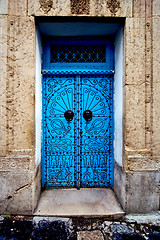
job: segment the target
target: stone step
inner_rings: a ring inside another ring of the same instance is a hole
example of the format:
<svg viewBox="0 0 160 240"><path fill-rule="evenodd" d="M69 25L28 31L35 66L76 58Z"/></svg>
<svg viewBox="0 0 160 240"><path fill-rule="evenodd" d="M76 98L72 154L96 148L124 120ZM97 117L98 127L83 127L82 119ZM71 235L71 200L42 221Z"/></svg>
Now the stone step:
<svg viewBox="0 0 160 240"><path fill-rule="evenodd" d="M103 217L111 218L115 219L120 218L125 214L117 200L115 195L112 189L106 188L108 189L82 189L78 190L74 189L52 189L44 191L41 195L39 203L37 208L34 213L35 216L48 216L69 217L100 217L105 218Z"/></svg>

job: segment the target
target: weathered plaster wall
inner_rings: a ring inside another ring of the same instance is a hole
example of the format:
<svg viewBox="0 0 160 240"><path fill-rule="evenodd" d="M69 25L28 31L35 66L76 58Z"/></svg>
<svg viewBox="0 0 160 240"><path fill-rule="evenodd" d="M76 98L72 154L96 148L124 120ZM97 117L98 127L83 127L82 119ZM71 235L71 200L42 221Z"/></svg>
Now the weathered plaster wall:
<svg viewBox="0 0 160 240"><path fill-rule="evenodd" d="M115 127L114 134L114 158L117 163L121 166L122 166L122 161L123 155L122 157L123 141L123 59L124 55L123 48L123 27L121 27L117 33L115 39L115 66L114 85L114 129Z"/></svg>
<svg viewBox="0 0 160 240"><path fill-rule="evenodd" d="M160 133L159 128L159 109L154 116L154 114L159 104L159 99L154 100L154 96L157 95L153 86L155 85L159 89L159 81L154 74L154 70L155 66L157 75L157 61L154 63L154 44L158 42L158 38L153 35L157 32L158 28L154 26L154 19L153 15L154 3L152 9L152 1L133 1L132 18L126 18L125 35L125 75L123 91L124 109L123 118L124 128L124 145L125 145L123 161L123 166L121 171L115 171L115 180L116 178L115 190L121 201L123 207L126 212L148 212L158 210L159 206L159 168L160 164L159 153L159 137L154 139L155 135ZM119 191L120 187L118 181L121 177L123 179L122 183L125 188L121 193ZM159 52L158 48L155 50ZM157 128L155 129L155 123Z"/></svg>
<svg viewBox="0 0 160 240"><path fill-rule="evenodd" d="M50 0L46 1L42 0L30 0L28 4L28 13L29 15L42 16L77 16L83 15L84 16L105 16L107 17L115 15L118 17L131 17L132 15L132 1L130 0L121 0L119 5L119 1L114 1L116 2L115 4L109 3L112 1L97 0L99 1L91 0L79 0L81 1L73 0L60 0L54 1Z"/></svg>
<svg viewBox="0 0 160 240"><path fill-rule="evenodd" d="M160 157L160 104L159 106L160 100L160 56L159 44L160 42L160 16L159 17L158 15L153 18L153 63L153 81L152 85L153 93L153 104L152 108L153 120L153 127L152 132L153 130L152 141L153 156L158 165L159 161ZM160 7L160 1L159 3L159 9ZM160 14L160 12L159 11L159 16Z"/></svg>
<svg viewBox="0 0 160 240"><path fill-rule="evenodd" d="M35 96L35 135L35 162L36 166L40 164L41 162L41 146L42 136L42 132L41 128L42 124L41 119L42 121L42 86L41 81L42 81L41 77L41 73L42 55L42 44L41 35L39 30L37 26L36 31L37 29L36 36L36 84L35 89L36 87Z"/></svg>
<svg viewBox="0 0 160 240"><path fill-rule="evenodd" d="M0 14L3 15L8 14L8 0L4 1L1 0L0 3Z"/></svg>
<svg viewBox="0 0 160 240"><path fill-rule="evenodd" d="M130 212L147 212L159 209L159 190L158 190L160 158L160 126L159 122L160 116L160 111L159 107L160 101L159 59L160 53L159 47L160 9L160 1L156 0L113 0L115 1L93 0L59 0L55 1L51 0L0 0L0 57L1 61L0 68L0 112L1 116L0 127L0 177L1 185L0 190L1 194L0 199L0 213L32 214L37 202L40 192L40 170L39 159L35 153L35 86L36 72L36 32L34 16L86 16L88 19L90 16L121 17L126 17L124 29L123 86L123 154L122 165L115 164L115 191L125 211Z"/></svg>
<svg viewBox="0 0 160 240"><path fill-rule="evenodd" d="M6 115L7 111L6 106L6 90L7 72L7 16L5 15L0 15L0 57L0 80L0 114L1 118L0 125L0 156L5 156L6 154L6 126L7 120Z"/></svg>
<svg viewBox="0 0 160 240"><path fill-rule="evenodd" d="M0 139L1 143L0 160L0 176L1 180L0 213L21 213L32 214L34 207L33 190L36 171L35 167L34 146L34 115L35 75L35 30L34 17L27 17L27 2L23 1L8 1L8 15L0 14L2 33L0 37L2 64L0 65L2 69L1 74L1 92L0 96L1 100L1 135ZM7 2L4 0L2 6Z"/></svg>

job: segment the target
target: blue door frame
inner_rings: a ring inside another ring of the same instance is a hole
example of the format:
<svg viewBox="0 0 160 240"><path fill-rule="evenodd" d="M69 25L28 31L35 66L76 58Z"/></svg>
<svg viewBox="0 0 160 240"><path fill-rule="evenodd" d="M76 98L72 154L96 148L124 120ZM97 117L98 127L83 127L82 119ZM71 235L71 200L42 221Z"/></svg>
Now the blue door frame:
<svg viewBox="0 0 160 240"><path fill-rule="evenodd" d="M113 153L113 139L114 133L113 104L114 54L112 41L107 40L101 41L91 41L88 46L88 41L47 41L45 47L42 84L43 88L42 94L43 96L43 130L42 153L42 186L49 188L71 188L108 187L113 186L113 176L114 168L113 164L114 160ZM85 57L83 52L86 53Z"/></svg>

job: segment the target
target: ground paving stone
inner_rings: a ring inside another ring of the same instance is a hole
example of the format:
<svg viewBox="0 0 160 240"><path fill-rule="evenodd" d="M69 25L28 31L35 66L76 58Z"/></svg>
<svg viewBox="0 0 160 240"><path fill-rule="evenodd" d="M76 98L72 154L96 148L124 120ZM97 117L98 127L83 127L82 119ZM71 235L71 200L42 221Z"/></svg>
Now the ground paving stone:
<svg viewBox="0 0 160 240"><path fill-rule="evenodd" d="M55 221L51 222L44 220L42 220L35 226L32 235L32 240L41 240L45 239L52 240L56 239L59 240L67 240L67 227L65 222L59 221Z"/></svg>
<svg viewBox="0 0 160 240"><path fill-rule="evenodd" d="M17 216L19 217L11 217L9 218L1 217L0 222L0 240L47 240L81 240L79 239L90 240L94 239L101 240L133 240L131 239L137 240L141 239L150 240L160 240L160 225L157 221L155 224L141 223L135 221L129 222L123 220L119 221L107 221L102 219L98 219L90 218L92 219L78 218L48 218L42 217L38 219L34 220L30 219L26 220L27 219Z"/></svg>
<svg viewBox="0 0 160 240"><path fill-rule="evenodd" d="M85 231L77 232L77 240L104 240L103 234L100 232L102 231L96 230L92 231Z"/></svg>
<svg viewBox="0 0 160 240"><path fill-rule="evenodd" d="M123 233L119 234L121 233L117 233L113 235L113 240L142 240L146 239L142 236L138 234L134 233Z"/></svg>
<svg viewBox="0 0 160 240"><path fill-rule="evenodd" d="M111 232L116 233L129 233L134 232L134 229L131 227L126 226L122 224L111 224L110 226Z"/></svg>

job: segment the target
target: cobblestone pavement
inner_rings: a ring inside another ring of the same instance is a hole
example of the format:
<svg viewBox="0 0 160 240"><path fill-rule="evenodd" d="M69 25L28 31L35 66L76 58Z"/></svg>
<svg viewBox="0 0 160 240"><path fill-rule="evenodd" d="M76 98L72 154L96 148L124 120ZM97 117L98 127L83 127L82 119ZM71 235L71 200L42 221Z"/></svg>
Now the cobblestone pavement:
<svg viewBox="0 0 160 240"><path fill-rule="evenodd" d="M53 240L103 240L138 240L142 239L149 240L160 240L160 219L154 222L144 221L142 222L134 220L130 220L124 219L120 221L108 221L104 219L99 219L91 218L93 219L77 218L62 218L60 219L56 218L38 217L33 219L28 219L21 217L10 217L8 216L4 218L0 217L0 240L22 240L20 239L29 240L46 240L44 239Z"/></svg>

